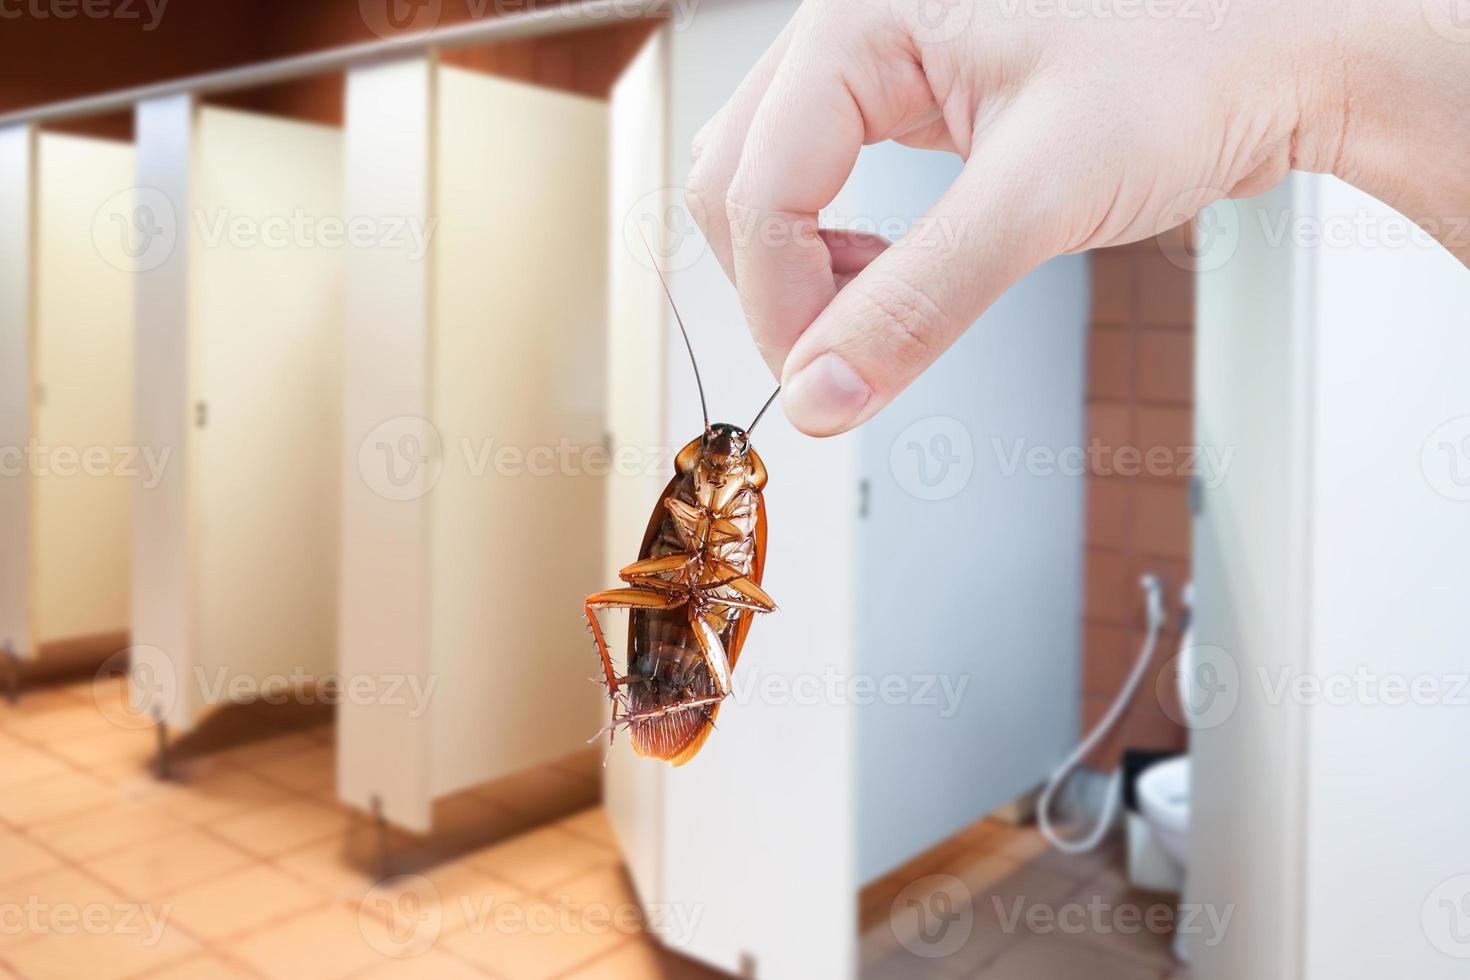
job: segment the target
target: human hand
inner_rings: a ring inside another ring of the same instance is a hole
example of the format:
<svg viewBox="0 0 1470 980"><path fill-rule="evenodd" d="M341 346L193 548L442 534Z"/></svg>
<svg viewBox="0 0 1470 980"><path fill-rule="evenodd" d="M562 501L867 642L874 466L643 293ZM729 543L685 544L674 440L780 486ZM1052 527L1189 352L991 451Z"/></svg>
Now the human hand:
<svg viewBox="0 0 1470 980"><path fill-rule="evenodd" d="M1263 193L1294 168L1336 173L1417 218L1470 213L1464 162L1470 144L1470 43L1456 44L1430 30L1431 7L1455 1L1305 0L1288 4L1275 0L809 0L694 142L688 204L740 295L755 342L783 385L783 406L796 427L815 436L843 432L872 416L916 378L1009 286L1031 269L1055 255L1143 239L1176 226L1219 197ZM844 185L862 145L887 140L961 154L963 171L920 224L944 233L911 233L891 245L879 238L819 229L816 215ZM1470 246L1460 241L1456 254L1470 263Z"/></svg>

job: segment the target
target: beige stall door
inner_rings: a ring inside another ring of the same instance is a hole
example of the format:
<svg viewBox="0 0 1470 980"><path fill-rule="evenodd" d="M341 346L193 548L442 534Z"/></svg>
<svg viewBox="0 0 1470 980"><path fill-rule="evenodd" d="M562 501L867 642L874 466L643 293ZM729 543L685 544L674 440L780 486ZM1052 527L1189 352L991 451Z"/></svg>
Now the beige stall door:
<svg viewBox="0 0 1470 980"><path fill-rule="evenodd" d="M436 259L431 412L445 447L442 478L430 494L430 650L438 684L433 700L433 794L438 795L577 750L601 723L599 691L586 681L597 665L581 617L581 600L603 582L603 485L589 451L603 440L608 109L606 103L443 67L439 74Z"/></svg>
<svg viewBox="0 0 1470 980"><path fill-rule="evenodd" d="M141 466L131 454L133 285L131 274L105 261L94 235L125 234L131 230L95 225L100 208L134 186L135 153L129 144L43 133L39 138L38 238L33 436L35 441L31 597L33 640L38 644L125 631L129 622L131 468ZM131 215L130 206L116 211Z"/></svg>
<svg viewBox="0 0 1470 980"><path fill-rule="evenodd" d="M199 114L195 204L190 215L198 258L193 286L197 345L194 378L199 445L196 474L198 501L197 655L187 684L198 684L206 702L229 696L218 684L238 677L250 682L300 673L310 676L335 671L340 466L343 244L332 234L342 218L342 136L340 130L206 107Z"/></svg>

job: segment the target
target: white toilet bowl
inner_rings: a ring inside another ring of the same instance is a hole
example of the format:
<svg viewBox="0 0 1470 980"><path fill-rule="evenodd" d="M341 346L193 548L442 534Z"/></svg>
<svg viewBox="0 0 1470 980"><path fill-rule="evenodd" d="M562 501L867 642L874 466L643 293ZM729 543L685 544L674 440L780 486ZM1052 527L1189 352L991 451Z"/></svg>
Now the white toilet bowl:
<svg viewBox="0 0 1470 980"><path fill-rule="evenodd" d="M1139 805L1157 840L1165 852L1182 867L1185 865L1190 806L1190 762L1188 757L1179 757L1153 766L1145 771L1139 779L1136 788Z"/></svg>
<svg viewBox="0 0 1470 980"><path fill-rule="evenodd" d="M1139 807L1148 826L1151 840L1177 868L1177 876L1181 889L1187 863L1187 846L1190 809L1190 763L1188 757L1179 757L1150 767L1137 779L1136 792ZM1182 961L1189 961L1184 935L1176 933L1172 945L1175 955Z"/></svg>

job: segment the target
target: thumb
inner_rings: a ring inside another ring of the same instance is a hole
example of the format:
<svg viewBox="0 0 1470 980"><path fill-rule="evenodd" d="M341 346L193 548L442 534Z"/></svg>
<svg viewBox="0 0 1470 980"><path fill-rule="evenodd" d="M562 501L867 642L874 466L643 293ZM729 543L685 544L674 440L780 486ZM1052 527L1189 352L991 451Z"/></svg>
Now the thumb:
<svg viewBox="0 0 1470 980"><path fill-rule="evenodd" d="M872 259L797 339L782 368L783 408L795 427L813 436L833 435L855 427L877 413L941 355L999 295L1022 276L1063 249L1072 223L1062 211L1060 195L1077 185L1056 173L1061 149L1038 142L1034 134L1052 132L1018 105L988 126L961 173L935 206L898 241Z"/></svg>

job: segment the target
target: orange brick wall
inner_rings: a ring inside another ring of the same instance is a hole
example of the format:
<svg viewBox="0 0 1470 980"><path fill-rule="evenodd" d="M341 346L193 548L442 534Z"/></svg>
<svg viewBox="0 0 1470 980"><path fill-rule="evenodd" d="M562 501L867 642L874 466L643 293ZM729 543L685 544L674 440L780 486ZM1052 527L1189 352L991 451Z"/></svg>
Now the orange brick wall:
<svg viewBox="0 0 1470 980"><path fill-rule="evenodd" d="M1087 493L1082 724L1089 731L1106 711L1131 669L1146 633L1139 577L1150 570L1164 581L1170 625L1162 634L1151 671L1122 722L1087 761L1094 769L1111 770L1124 747L1184 749L1185 734L1159 701L1157 678L1179 648L1180 589L1189 577L1190 534L1188 448L1193 441L1193 274L1174 262L1158 238L1093 253L1087 401L1090 451ZM1163 687L1172 696L1172 685L1166 677Z"/></svg>

